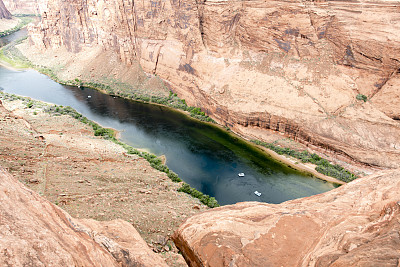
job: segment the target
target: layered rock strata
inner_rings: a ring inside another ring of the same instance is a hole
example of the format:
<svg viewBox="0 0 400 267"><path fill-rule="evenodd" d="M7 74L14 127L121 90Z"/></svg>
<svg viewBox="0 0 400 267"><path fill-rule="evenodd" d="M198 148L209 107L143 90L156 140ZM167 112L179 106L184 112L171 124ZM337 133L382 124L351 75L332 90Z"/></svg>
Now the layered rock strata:
<svg viewBox="0 0 400 267"><path fill-rule="evenodd" d="M0 0L0 19L11 19L12 17L11 13L8 11L4 4L2 0Z"/></svg>
<svg viewBox="0 0 400 267"><path fill-rule="evenodd" d="M100 222L92 220L78 220L71 217L64 211L51 203L33 191L25 187L13 177L0 167L0 198L1 202L0 211L0 265L5 266L141 266L167 266L161 258L150 250L145 242L130 223L120 220L116 220L108 222Z"/></svg>
<svg viewBox="0 0 400 267"><path fill-rule="evenodd" d="M14 14L39 14L39 7L38 0L4 0L3 2L10 12Z"/></svg>
<svg viewBox="0 0 400 267"><path fill-rule="evenodd" d="M39 49L49 49L65 47L74 54L90 47L100 47L119 56L121 63L130 66L139 63L145 72L163 78L169 86L190 104L201 107L220 123L227 125L237 132L254 138L263 139L268 131L260 131L251 136L254 128L281 132L300 141L340 153L346 158L384 167L400 167L400 139L399 108L400 94L398 90L400 62L400 21L398 1L289 1L267 0L243 1L182 1L178 0L126 1L77 0L67 1L54 0L41 3L42 22L30 31L31 42ZM362 101L364 94L369 101ZM109 74L114 73L111 64Z"/></svg>
<svg viewBox="0 0 400 267"><path fill-rule="evenodd" d="M191 217L176 231L173 237L176 244L182 252L190 266L398 266L400 257L399 247L400 243L399 229L400 231L400 170L383 172L359 179L341 187L323 194L287 202L277 205L252 202L244 202L211 210Z"/></svg>

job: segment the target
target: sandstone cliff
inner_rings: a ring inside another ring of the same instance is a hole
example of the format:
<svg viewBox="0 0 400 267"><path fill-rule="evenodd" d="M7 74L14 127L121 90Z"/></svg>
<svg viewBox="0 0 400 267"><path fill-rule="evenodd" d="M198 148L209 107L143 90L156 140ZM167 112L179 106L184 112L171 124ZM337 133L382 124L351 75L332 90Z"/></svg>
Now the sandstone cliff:
<svg viewBox="0 0 400 267"><path fill-rule="evenodd" d="M2 0L0 0L0 19L10 19L12 18L11 14L7 9L4 4Z"/></svg>
<svg viewBox="0 0 400 267"><path fill-rule="evenodd" d="M286 202L276 205L252 202L246 202L214 209L191 217L180 227L173 237L176 244L180 249L190 266L398 266L400 257L400 232L400 170L382 172L375 175L362 178L336 189L320 195Z"/></svg>
<svg viewBox="0 0 400 267"><path fill-rule="evenodd" d="M0 167L0 198L1 202L0 213L0 265L5 266L140 266L167 266L161 258L151 251L135 229L127 222L120 220L116 220L109 222L100 222L88 219L84 220L77 220L72 218L64 211L24 186Z"/></svg>
<svg viewBox="0 0 400 267"><path fill-rule="evenodd" d="M14 14L39 14L39 10L38 1L36 0L4 0L3 2L10 12Z"/></svg>
<svg viewBox="0 0 400 267"><path fill-rule="evenodd" d="M211 1L178 0L126 1L76 0L70 1L53 0L41 2L42 22L30 31L31 41L39 50L63 47L74 53L90 48L98 47L119 57L120 61L127 66L135 66L138 62L146 72L163 78L169 86L190 104L200 106L216 120L230 127L237 132L254 138L263 139L269 130L280 132L297 140L368 164L389 167L400 167L400 111L399 107L400 93L396 88L400 85L400 22L398 1L282 1L276 0L230 1L215 0ZM108 75L122 79L113 69L116 64L108 64ZM358 95L368 96L368 101L357 100Z"/></svg>

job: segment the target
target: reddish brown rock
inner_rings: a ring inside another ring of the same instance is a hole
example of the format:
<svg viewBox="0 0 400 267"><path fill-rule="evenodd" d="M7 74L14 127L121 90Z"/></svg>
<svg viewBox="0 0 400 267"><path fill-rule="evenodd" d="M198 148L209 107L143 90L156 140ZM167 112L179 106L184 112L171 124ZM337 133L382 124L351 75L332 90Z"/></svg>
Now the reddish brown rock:
<svg viewBox="0 0 400 267"><path fill-rule="evenodd" d="M0 19L11 19L12 17L11 13L8 11L4 4L2 0L0 0Z"/></svg>
<svg viewBox="0 0 400 267"><path fill-rule="evenodd" d="M39 7L38 0L3 0L3 1L5 5L11 13L16 14L39 14ZM46 1L41 1L45 4Z"/></svg>
<svg viewBox="0 0 400 267"><path fill-rule="evenodd" d="M399 112L397 102L400 96L396 86L400 67L400 22L398 1L291 1L268 0L242 1L159 1L67 1L53 0L42 4L42 22L30 31L31 41L38 49L52 49L63 47L74 53L97 47L118 56L122 64L135 67L138 62L146 73L155 74L165 80L170 88L191 105L200 106L217 121L228 126L233 130L251 138L263 139L269 130L279 131L300 141L368 164L400 168L400 125L397 119ZM98 65L109 67L104 73L118 73L116 64L102 60ZM365 103L355 98L361 93L371 99ZM130 74L112 76L123 80ZM97 55L92 57L92 63L99 59ZM76 68L66 66L65 72ZM255 133L254 128L263 130Z"/></svg>
<svg viewBox="0 0 400 267"><path fill-rule="evenodd" d="M400 222L400 170L395 170L364 177L326 193L306 198L290 201L277 205L252 202L246 202L214 209L191 217L175 232L173 239L183 254L190 266L377 266L398 266L400 258Z"/></svg>
<svg viewBox="0 0 400 267"><path fill-rule="evenodd" d="M3 169L0 167L0 199L1 203L0 210L0 266L117 266L167 266L160 257L151 251L130 223L120 220L116 220L109 222L99 222L92 220L77 220L72 218L64 211L51 203L33 191L25 187Z"/></svg>

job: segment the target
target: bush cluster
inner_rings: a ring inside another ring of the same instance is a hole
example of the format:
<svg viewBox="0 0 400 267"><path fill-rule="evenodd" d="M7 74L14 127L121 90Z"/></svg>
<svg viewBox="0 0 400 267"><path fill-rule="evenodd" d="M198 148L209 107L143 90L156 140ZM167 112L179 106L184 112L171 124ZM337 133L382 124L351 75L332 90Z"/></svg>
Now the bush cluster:
<svg viewBox="0 0 400 267"><path fill-rule="evenodd" d="M301 160L304 163L311 163L317 165L315 170L325 175L333 177L345 182L349 182L359 177L345 169L341 166L336 164L336 165L331 164L328 160L322 158L318 155L314 153L310 153L306 150L302 151L298 151L288 148L277 146L273 144L264 142L257 140L251 140L254 144L260 145L272 150L281 155L288 155Z"/></svg>
<svg viewBox="0 0 400 267"><path fill-rule="evenodd" d="M109 94L113 94L114 92L112 88L108 85L103 84L95 82L85 82L78 80L80 79L75 79L75 80L72 84L94 89L95 89L107 92Z"/></svg>
<svg viewBox="0 0 400 267"><path fill-rule="evenodd" d="M20 17L21 19L17 26L14 27L10 29L0 32L0 37L3 37L11 34L18 31L19 30L31 22L32 22L32 16L24 15L20 15L16 17Z"/></svg>
<svg viewBox="0 0 400 267"><path fill-rule="evenodd" d="M0 60L4 61L15 67L20 68L26 68L33 67L32 63L14 46L16 45L27 39L27 37L23 37L5 46L0 49Z"/></svg>
<svg viewBox="0 0 400 267"><path fill-rule="evenodd" d="M209 195L204 194L193 188L188 184L187 183L183 183L181 187L177 190L180 192L184 192L193 196L193 197L197 198L204 204L211 208L218 207L220 206L214 197L210 197Z"/></svg>
<svg viewBox="0 0 400 267"><path fill-rule="evenodd" d="M356 97L356 99L362 101L366 102L368 100L367 96L366 96L362 94L358 94Z"/></svg>

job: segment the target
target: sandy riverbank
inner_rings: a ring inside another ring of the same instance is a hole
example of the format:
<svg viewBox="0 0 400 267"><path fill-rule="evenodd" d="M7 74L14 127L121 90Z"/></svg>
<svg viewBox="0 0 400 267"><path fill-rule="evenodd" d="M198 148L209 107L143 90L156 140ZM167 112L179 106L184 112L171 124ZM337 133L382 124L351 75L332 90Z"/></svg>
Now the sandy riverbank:
<svg viewBox="0 0 400 267"><path fill-rule="evenodd" d="M256 146L265 151L275 159L280 162L289 166L297 170L306 172L311 174L319 179L338 184L342 185L346 183L333 177L327 176L316 171L315 168L316 166L312 164L305 164L301 162L302 161L288 156L282 155L281 155L270 149L260 146Z"/></svg>
<svg viewBox="0 0 400 267"><path fill-rule="evenodd" d="M20 19L14 17L11 19L0 19L0 32L6 31L11 29L17 26L20 21Z"/></svg>

